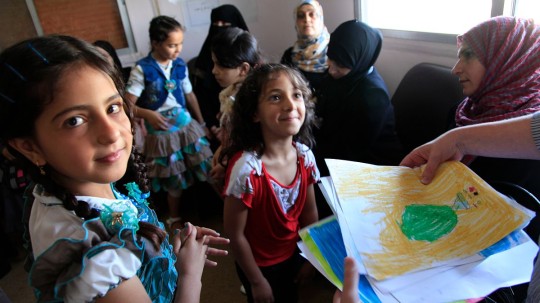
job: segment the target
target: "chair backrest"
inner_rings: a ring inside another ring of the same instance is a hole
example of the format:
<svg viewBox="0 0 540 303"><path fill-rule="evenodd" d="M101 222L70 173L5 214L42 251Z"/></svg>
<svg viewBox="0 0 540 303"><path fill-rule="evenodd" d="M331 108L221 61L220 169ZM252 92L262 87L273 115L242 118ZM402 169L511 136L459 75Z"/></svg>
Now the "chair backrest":
<svg viewBox="0 0 540 303"><path fill-rule="evenodd" d="M416 147L430 141L443 133L453 126L455 109L464 98L457 76L451 74L451 68L445 66L429 63L420 63L411 68L405 75L398 86L392 98L395 113L396 125L396 131L407 153Z"/></svg>

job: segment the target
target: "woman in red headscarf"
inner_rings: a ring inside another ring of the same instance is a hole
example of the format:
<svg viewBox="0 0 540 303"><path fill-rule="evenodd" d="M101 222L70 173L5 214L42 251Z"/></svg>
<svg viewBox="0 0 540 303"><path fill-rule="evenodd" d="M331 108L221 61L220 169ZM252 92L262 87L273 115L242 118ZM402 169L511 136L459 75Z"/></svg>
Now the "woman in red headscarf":
<svg viewBox="0 0 540 303"><path fill-rule="evenodd" d="M529 20L512 17L499 16L490 19L477 25L462 35L458 36L458 60L453 69L453 73L458 76L463 89L463 93L467 96L458 106L456 113L456 125L461 126L508 119L514 117L523 116L540 110L540 26ZM463 160L482 178L488 181L506 181L518 184L540 197L540 162L528 160L502 159L469 156Z"/></svg>

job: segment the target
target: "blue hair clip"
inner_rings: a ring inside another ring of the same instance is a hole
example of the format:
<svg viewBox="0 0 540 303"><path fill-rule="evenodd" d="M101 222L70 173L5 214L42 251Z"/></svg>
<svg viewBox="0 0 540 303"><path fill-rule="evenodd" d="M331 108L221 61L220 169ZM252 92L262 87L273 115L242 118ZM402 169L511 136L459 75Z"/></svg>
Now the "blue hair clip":
<svg viewBox="0 0 540 303"><path fill-rule="evenodd" d="M4 66L5 66L9 69L22 80L25 81L27 81L25 77L21 74L14 68L12 66L5 62L3 62Z"/></svg>
<svg viewBox="0 0 540 303"><path fill-rule="evenodd" d="M30 49L36 54L47 64L49 64L49 62L45 56L41 54L38 50L34 48L32 44L30 42L27 44Z"/></svg>
<svg viewBox="0 0 540 303"><path fill-rule="evenodd" d="M1 97L5 100L13 104L15 104L15 101L11 98L7 96L0 92L0 97Z"/></svg>

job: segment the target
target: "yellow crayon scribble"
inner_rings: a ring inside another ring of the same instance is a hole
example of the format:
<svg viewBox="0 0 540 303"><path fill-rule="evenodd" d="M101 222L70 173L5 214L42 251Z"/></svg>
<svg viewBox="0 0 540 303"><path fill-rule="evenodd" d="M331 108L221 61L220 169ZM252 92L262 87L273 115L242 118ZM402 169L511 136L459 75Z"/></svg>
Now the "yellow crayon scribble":
<svg viewBox="0 0 540 303"><path fill-rule="evenodd" d="M372 253L366 253L362 255L366 268L377 279L382 279L429 267L434 263L473 255L497 242L528 220L527 214L518 211L488 185L461 163L453 162L442 164L438 174L431 184L425 185L419 182L420 171L403 168L363 165L361 171L351 168L351 161L345 165L332 165L331 170L332 176L341 204L361 197L365 204L358 220L364 215L377 214L382 218L376 224L381 227L379 238L382 250ZM454 208L458 218L458 223L452 231L434 242L409 240L400 229L401 218L406 206L411 204L446 205ZM468 208L454 207L458 193L462 193L459 199L467 199Z"/></svg>

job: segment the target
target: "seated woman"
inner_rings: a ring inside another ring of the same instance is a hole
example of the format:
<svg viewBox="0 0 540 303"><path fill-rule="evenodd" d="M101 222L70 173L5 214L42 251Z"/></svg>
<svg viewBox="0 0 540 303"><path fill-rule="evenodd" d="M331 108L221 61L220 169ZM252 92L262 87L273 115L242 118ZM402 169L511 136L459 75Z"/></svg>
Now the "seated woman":
<svg viewBox="0 0 540 303"><path fill-rule="evenodd" d="M329 40L329 34L324 22L322 6L315 0L302 0L301 4L294 10L295 26L298 38L294 45L286 50L281 59L281 63L299 69L309 82L312 90L317 91L322 80L327 74L328 65L326 53Z"/></svg>
<svg viewBox="0 0 540 303"><path fill-rule="evenodd" d="M458 60L453 69L453 73L458 76L463 88L463 92L467 97L460 103L456 112L456 126L462 126L507 119L514 117L523 116L540 110L540 26L535 25L533 21L511 17L495 17L477 25L462 35L458 36ZM500 159L485 157L477 157L467 156L463 161L475 172L486 181L505 181L517 184L532 192L536 197L540 197L540 161L517 159Z"/></svg>
<svg viewBox="0 0 540 303"><path fill-rule="evenodd" d="M394 126L394 112L385 83L374 66L380 52L382 44L382 37L379 31L357 20L352 20L341 24L331 35L328 50L329 77L325 78L317 95L317 114L320 119L320 127L316 132L316 143L315 154L318 159L317 164L323 176L329 174L323 159L330 158L348 160L381 165L397 165L402 157L402 150Z"/></svg>

